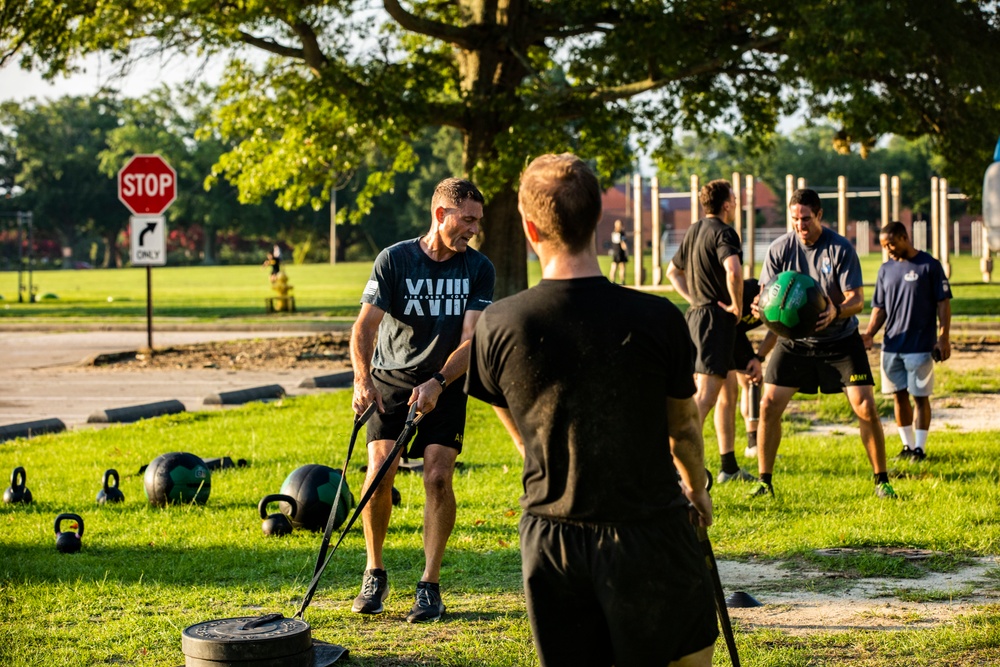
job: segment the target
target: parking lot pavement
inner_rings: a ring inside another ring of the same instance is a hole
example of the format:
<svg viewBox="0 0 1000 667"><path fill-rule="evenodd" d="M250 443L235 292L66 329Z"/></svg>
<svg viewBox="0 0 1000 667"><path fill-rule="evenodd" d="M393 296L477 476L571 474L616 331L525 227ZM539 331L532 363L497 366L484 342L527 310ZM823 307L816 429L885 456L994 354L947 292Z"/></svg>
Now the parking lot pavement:
<svg viewBox="0 0 1000 667"><path fill-rule="evenodd" d="M312 393L321 390L301 389L297 386L309 373L301 370L251 371L232 371L219 369L118 371L102 369L99 373L80 366L81 361L101 353L125 352L146 347L146 331L38 332L0 331L0 362L4 370L4 380L0 387L0 426L54 418L62 420L68 428L85 425L89 416L96 411L175 399L181 401L189 411L219 408L203 405L204 398L212 394L271 384L280 384L289 395ZM153 343L157 347L236 339L311 335L317 332L265 331L244 332L230 331L171 331L157 334Z"/></svg>

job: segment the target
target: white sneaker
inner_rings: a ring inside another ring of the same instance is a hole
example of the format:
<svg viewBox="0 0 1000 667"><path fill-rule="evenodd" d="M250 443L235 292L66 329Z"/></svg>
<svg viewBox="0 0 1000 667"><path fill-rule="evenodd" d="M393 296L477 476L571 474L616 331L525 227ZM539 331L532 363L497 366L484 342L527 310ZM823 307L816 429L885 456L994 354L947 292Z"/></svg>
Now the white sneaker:
<svg viewBox="0 0 1000 667"><path fill-rule="evenodd" d="M756 446L751 447L747 446L744 452L744 456L747 458L751 458L756 459L758 455L757 453L758 451Z"/></svg>

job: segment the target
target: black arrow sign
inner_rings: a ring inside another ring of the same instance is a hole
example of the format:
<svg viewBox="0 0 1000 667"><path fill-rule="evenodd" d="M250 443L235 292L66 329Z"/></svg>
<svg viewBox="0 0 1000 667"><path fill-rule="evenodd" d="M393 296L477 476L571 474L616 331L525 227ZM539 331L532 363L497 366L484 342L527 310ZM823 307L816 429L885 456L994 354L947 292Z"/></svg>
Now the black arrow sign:
<svg viewBox="0 0 1000 667"><path fill-rule="evenodd" d="M156 228L157 222L149 222L146 227L139 235L139 239L138 244L140 247L144 246L144 239L147 233L153 232Z"/></svg>

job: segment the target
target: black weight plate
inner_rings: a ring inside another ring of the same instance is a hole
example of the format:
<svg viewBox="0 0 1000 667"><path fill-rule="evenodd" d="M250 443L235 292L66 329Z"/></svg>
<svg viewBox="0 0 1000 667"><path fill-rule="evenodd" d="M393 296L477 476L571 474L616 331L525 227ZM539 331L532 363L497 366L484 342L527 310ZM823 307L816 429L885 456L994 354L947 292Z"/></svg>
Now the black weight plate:
<svg viewBox="0 0 1000 667"><path fill-rule="evenodd" d="M276 614L272 617L245 617L212 620L190 626L182 632L182 651L186 657L224 662L241 661L261 661L266 659L296 656L312 649L311 627L300 619L286 618ZM258 621L262 618L266 621L251 628L242 627L253 621Z"/></svg>
<svg viewBox="0 0 1000 667"><path fill-rule="evenodd" d="M310 648L309 650L298 655L260 660L227 660L221 661L187 657L183 667L316 667L317 661L314 649Z"/></svg>

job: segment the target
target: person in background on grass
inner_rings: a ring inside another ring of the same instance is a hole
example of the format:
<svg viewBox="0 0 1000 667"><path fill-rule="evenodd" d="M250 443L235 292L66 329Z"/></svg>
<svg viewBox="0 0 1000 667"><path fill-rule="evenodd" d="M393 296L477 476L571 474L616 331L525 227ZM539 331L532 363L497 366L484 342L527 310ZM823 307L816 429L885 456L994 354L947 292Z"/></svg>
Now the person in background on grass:
<svg viewBox="0 0 1000 667"><path fill-rule="evenodd" d="M468 394L492 404L524 460L522 514L519 525L523 580L534 643L542 665L669 665L673 667L709 667L718 633L711 581L688 510L689 501L704 527L712 523L712 502L708 495L701 426L693 396L692 345L681 313L669 300L616 286L604 278L596 254L595 231L601 212L601 188L593 171L576 156L544 155L532 161L520 178L519 207L525 233L542 266L542 280L535 287L488 306L477 324L466 387Z"/></svg>
<svg viewBox="0 0 1000 667"><path fill-rule="evenodd" d="M270 269L269 279L272 284L276 282L281 271L280 264L280 257L276 255L272 252L268 252L265 260L263 264L264 267L269 267Z"/></svg>
<svg viewBox="0 0 1000 667"><path fill-rule="evenodd" d="M695 398L702 424L716 402L732 370L740 369L734 358L737 326L741 318L743 282L742 273L742 243L733 225L737 218L737 204L731 183L721 179L708 182L700 191L699 200L707 215L689 228L667 270L667 276L677 292L690 304L685 316L695 348L694 368L697 391ZM753 482L757 479L738 465L734 448L734 438L720 434L719 441L721 464L717 482L742 481ZM729 424L734 417L728 412L721 414L717 412L716 423Z"/></svg>
<svg viewBox="0 0 1000 667"><path fill-rule="evenodd" d="M866 349L872 349L874 335L885 325L881 354L882 392L894 396L894 413L903 446L899 458L921 461L926 458L926 446L931 419L930 397L933 392L934 360L943 361L950 357L951 292L949 282L939 261L926 252L918 250L911 245L906 227L896 220L880 230L880 244L887 250L890 260L879 268L872 304L872 313L863 339ZM916 427L914 431L914 404Z"/></svg>
<svg viewBox="0 0 1000 667"><path fill-rule="evenodd" d="M766 367L761 403L761 419L758 442L764 449L757 454L760 481L751 496L773 496L772 474L781 438L781 417L793 395L798 391L807 394L844 392L859 421L860 436L874 473L875 493L879 498L897 498L888 480L884 436L874 397L873 379L867 354L858 329L857 315L864 307L862 272L857 254L847 239L821 224L822 210L818 193L809 189L800 189L793 192L788 204L793 228L773 242L769 248L759 279L762 286L783 271L794 271L810 275L827 298L827 309L819 316L815 333L808 337L792 340L768 331L758 350L762 357L775 350ZM760 318L759 297L753 301L753 314Z"/></svg>
<svg viewBox="0 0 1000 667"><path fill-rule="evenodd" d="M438 584L445 546L455 524L456 504L453 488L454 467L463 444L467 399L459 379L467 372L472 331L483 309L493 300L495 269L485 256L468 246L482 224L484 197L471 182L451 177L438 184L431 200L431 228L425 236L391 245L378 255L361 299L362 307L351 336L351 357L354 370L353 410L359 415L374 401L379 408L367 425L368 464L365 488L369 486L402 432L411 403L423 417L408 451L409 458L423 458L425 568L416 589L416 600L407 618L408 622L437 621L445 611ZM367 614L382 613L389 586L382 553L392 509L391 491L399 460L397 456L362 513L367 559L361 590L351 611Z"/></svg>
<svg viewBox="0 0 1000 667"><path fill-rule="evenodd" d="M628 253L627 240L622 221L618 219L614 221L614 230L611 236L611 256L612 260L608 279L614 283L620 282L624 286L626 279L626 267L628 260Z"/></svg>

